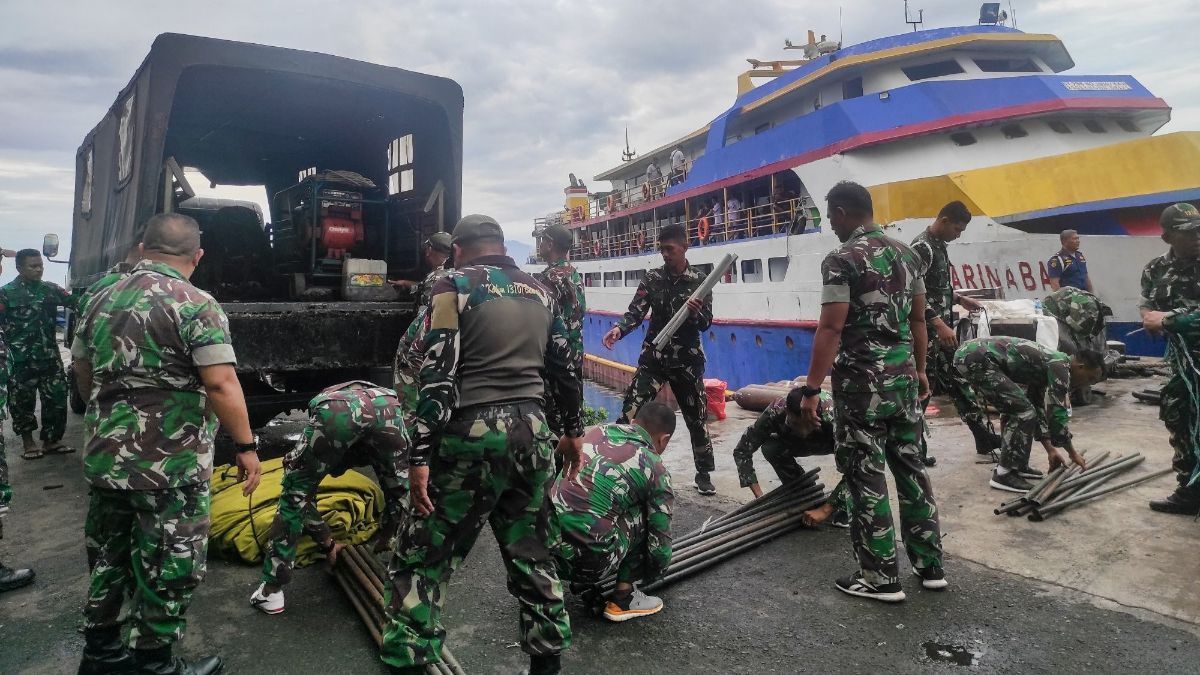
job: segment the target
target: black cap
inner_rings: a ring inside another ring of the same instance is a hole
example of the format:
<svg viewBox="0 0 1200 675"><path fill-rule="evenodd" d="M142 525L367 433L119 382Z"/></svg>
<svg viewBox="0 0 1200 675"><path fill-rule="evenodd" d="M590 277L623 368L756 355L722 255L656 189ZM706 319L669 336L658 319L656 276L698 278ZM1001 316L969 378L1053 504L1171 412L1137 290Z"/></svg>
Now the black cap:
<svg viewBox="0 0 1200 675"><path fill-rule="evenodd" d="M1160 216L1160 225L1164 231L1193 231L1200 227L1200 211L1194 205L1187 203L1178 203L1166 208Z"/></svg>
<svg viewBox="0 0 1200 675"><path fill-rule="evenodd" d="M425 242L425 246L442 253L449 254L452 252L451 243L452 245L452 238L450 234L445 232L438 232L429 237Z"/></svg>
<svg viewBox="0 0 1200 675"><path fill-rule="evenodd" d="M471 214L460 219L453 229L452 242L456 244L460 244L481 238L489 237L504 240L504 234L502 228L494 219L489 216L478 214Z"/></svg>
<svg viewBox="0 0 1200 675"><path fill-rule="evenodd" d="M573 246L573 237L569 229L561 225L551 225L540 230L537 234L537 238L549 238L559 249L568 250Z"/></svg>

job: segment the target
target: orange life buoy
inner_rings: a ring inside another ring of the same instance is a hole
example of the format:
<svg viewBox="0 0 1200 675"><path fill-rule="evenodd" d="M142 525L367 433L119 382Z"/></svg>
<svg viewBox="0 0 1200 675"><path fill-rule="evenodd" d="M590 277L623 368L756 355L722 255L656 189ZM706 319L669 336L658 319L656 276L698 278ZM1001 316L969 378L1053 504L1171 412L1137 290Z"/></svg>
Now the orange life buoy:
<svg viewBox="0 0 1200 675"><path fill-rule="evenodd" d="M649 182L645 182L642 186L642 192L644 200L648 201L650 198L651 191Z"/></svg>
<svg viewBox="0 0 1200 675"><path fill-rule="evenodd" d="M706 242L708 238L710 230L710 222L708 216L703 216L698 223L698 230L699 240L702 244Z"/></svg>

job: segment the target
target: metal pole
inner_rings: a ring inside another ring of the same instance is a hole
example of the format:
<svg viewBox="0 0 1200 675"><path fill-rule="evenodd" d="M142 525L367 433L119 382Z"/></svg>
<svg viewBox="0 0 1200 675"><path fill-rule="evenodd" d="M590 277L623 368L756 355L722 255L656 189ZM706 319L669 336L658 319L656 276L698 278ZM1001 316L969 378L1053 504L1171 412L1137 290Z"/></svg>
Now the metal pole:
<svg viewBox="0 0 1200 675"><path fill-rule="evenodd" d="M1172 473L1174 469L1166 468L1141 477L1096 490L1064 500L1054 506L1054 510L1057 511L1081 502L1097 497L1101 496L1154 479ZM1047 515L1044 511L1043 518Z"/></svg>
<svg viewBox="0 0 1200 675"><path fill-rule="evenodd" d="M1113 478L1118 474L1111 474L1102 477L1089 484L1081 486L1072 492L1071 496L1065 496L1061 499L1051 504L1035 509L1028 514L1028 519L1033 522L1041 522L1062 510L1057 505L1066 499L1076 495L1082 496L1094 490L1098 490L1103 485L1109 482Z"/></svg>
<svg viewBox="0 0 1200 675"><path fill-rule="evenodd" d="M1130 456L1120 462L1112 464L1105 468L1094 473L1087 477L1078 477L1070 482L1069 487L1085 482L1089 482L1099 477L1116 473L1121 472L1144 461L1145 457L1140 454Z"/></svg>

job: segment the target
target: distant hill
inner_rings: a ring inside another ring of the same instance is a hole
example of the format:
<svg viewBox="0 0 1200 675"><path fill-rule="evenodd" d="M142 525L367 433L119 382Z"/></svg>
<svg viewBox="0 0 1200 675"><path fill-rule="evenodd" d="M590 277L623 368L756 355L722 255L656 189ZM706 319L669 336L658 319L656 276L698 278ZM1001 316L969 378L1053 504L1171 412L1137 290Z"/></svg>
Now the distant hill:
<svg viewBox="0 0 1200 675"><path fill-rule="evenodd" d="M526 264L533 248L531 244L514 240L506 240L505 244L507 248L509 256L519 265Z"/></svg>

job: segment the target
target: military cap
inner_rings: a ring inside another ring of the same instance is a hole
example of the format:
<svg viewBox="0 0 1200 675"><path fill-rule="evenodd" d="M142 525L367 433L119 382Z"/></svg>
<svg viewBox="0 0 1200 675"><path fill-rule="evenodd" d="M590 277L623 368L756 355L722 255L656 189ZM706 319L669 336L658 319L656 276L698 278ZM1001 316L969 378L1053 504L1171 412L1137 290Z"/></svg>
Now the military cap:
<svg viewBox="0 0 1200 675"><path fill-rule="evenodd" d="M464 217L456 224L453 230L453 244L460 244L480 238L491 237L498 238L503 242L504 236L502 228L492 217L480 214L472 214Z"/></svg>
<svg viewBox="0 0 1200 675"><path fill-rule="evenodd" d="M1193 231L1200 227L1200 210L1190 203L1177 203L1166 208L1160 216L1160 225L1164 231Z"/></svg>
<svg viewBox="0 0 1200 675"><path fill-rule="evenodd" d="M424 245L436 251L448 254L452 252L451 248L452 240L450 233L442 232L438 232L429 237Z"/></svg>
<svg viewBox="0 0 1200 675"><path fill-rule="evenodd" d="M565 227L561 225L553 225L544 228L537 233L537 238L549 238L558 248L569 250L573 244L573 238L571 232Z"/></svg>

